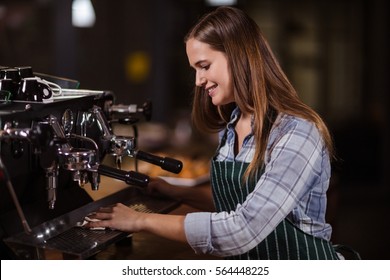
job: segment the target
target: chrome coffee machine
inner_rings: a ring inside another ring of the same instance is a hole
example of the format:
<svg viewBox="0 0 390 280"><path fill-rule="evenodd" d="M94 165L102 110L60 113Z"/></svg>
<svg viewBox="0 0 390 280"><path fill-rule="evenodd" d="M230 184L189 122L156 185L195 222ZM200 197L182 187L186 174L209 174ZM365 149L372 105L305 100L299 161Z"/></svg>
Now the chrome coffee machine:
<svg viewBox="0 0 390 280"><path fill-rule="evenodd" d="M122 158L126 156L153 164L174 173L179 173L183 167L181 162L171 158L163 158L137 149L136 137L114 135L111 124L117 122L130 125L134 128L142 116L147 120L151 118L152 104L148 101L141 105L128 105L116 104L113 92L78 89L78 82L70 80L32 72L31 67L13 68L6 67L1 69L0 134L0 241L1 259L44 259L46 250L61 252L65 258L88 258L116 242L128 236L129 234L113 230L93 231L78 226L89 213L96 211L100 207L120 202L130 207L143 205L142 209L152 212L165 213L176 207L178 202L166 199L158 199L147 195L144 188L149 183L149 177L136 171L121 169ZM129 187L98 200L93 200L83 187L89 185L93 191L99 191L100 176L111 177L125 182ZM109 166L102 163L104 158L109 156L115 157L116 166Z"/></svg>

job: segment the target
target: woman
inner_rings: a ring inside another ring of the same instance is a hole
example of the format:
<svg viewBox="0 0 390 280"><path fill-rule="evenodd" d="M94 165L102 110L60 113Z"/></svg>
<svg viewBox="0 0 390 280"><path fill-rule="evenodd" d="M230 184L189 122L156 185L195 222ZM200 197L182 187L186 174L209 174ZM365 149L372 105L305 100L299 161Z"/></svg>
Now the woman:
<svg viewBox="0 0 390 280"><path fill-rule="evenodd" d="M317 113L300 101L296 92L281 69L269 46L255 22L239 9L228 7L220 7L203 17L190 31L185 39L187 55L190 65L196 72L195 89L192 116L194 125L203 131L220 132L220 144L211 165L212 196L216 211L193 213L182 216L138 213L121 204L99 210L93 217L102 221L90 223L90 227L108 227L129 232L147 231L170 239L188 242L195 252L233 258L252 259L338 259L330 243L331 226L325 222L326 196L330 178L330 159L332 155L332 141L326 126ZM196 188L179 189L158 180L152 180L151 188L172 197L180 198L198 205L211 200L211 192L204 192L194 195Z"/></svg>

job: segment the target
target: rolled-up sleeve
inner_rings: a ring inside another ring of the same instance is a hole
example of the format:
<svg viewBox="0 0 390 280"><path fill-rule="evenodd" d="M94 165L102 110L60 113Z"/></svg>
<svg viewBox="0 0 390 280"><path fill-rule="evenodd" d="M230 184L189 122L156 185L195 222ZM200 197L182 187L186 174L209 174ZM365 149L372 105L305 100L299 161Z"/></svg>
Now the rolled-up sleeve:
<svg viewBox="0 0 390 280"><path fill-rule="evenodd" d="M184 223L185 232L187 241L197 254L203 253L204 254L212 254L213 250L211 243L210 225L211 219L211 213L207 212L201 212L197 213L191 213L187 214Z"/></svg>

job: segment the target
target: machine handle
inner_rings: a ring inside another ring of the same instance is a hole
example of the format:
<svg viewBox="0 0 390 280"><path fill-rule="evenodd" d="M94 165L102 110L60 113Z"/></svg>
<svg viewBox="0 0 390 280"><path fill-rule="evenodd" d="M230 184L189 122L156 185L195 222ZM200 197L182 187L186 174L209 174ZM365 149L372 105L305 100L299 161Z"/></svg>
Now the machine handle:
<svg viewBox="0 0 390 280"><path fill-rule="evenodd" d="M180 161L172 158L166 157L161 157L154 155L142 151L138 151L134 154L136 158L153 164L159 166L164 170L177 174L181 172L183 165L184 164Z"/></svg>
<svg viewBox="0 0 390 280"><path fill-rule="evenodd" d="M125 182L130 185L135 185L143 187L147 186L149 182L149 176L133 171L126 171L111 167L104 165L99 165L98 169L98 173L102 175L117 179Z"/></svg>

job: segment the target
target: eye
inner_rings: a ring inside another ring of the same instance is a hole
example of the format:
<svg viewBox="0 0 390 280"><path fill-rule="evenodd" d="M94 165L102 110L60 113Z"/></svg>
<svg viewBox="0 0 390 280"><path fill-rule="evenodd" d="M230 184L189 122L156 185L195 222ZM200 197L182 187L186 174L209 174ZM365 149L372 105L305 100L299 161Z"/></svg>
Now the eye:
<svg viewBox="0 0 390 280"><path fill-rule="evenodd" d="M210 67L210 65L208 64L204 64L206 65L200 65L200 68L204 70L208 70Z"/></svg>

